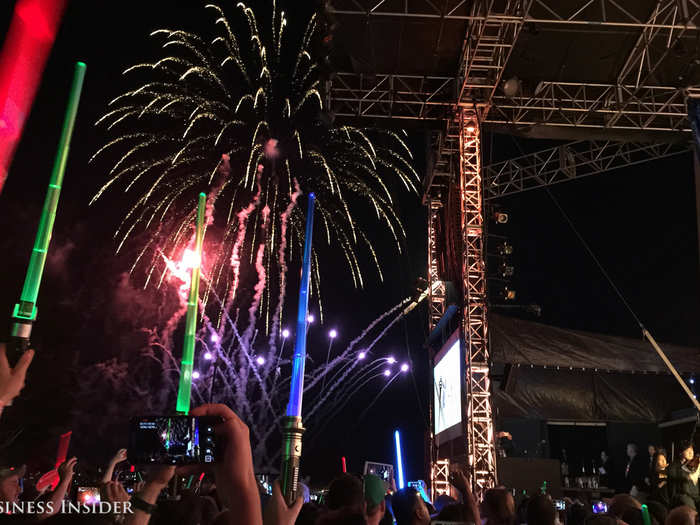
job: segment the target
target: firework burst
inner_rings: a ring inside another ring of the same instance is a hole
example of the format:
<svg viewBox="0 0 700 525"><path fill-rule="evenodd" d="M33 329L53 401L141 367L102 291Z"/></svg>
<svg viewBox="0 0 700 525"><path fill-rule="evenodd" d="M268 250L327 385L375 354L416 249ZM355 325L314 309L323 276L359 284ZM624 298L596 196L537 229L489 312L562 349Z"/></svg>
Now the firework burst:
<svg viewBox="0 0 700 525"><path fill-rule="evenodd" d="M317 193L319 239L344 255L355 286L364 286L359 253L371 260L382 278L381 268L368 231L379 222L392 233L398 251L405 233L394 208L392 195L399 188L417 192L417 176L412 167L411 153L399 134L390 131L331 125L324 108L323 73L316 56L327 25L320 13L311 16L304 32L294 35L287 14L274 3L264 16L241 3L228 14L216 4L205 7L213 16L212 35L207 38L181 30L157 30L151 35L162 43L162 58L128 68L125 73L139 78L139 85L111 101L108 112L97 122L111 134L112 139L94 155L114 158L107 181L94 197L93 203L108 189L119 188L134 199L115 235L119 251L133 232L145 229L153 233L133 265L146 267L146 281L162 282L174 260L180 260L192 244L197 192L207 193L207 278L203 296L204 308L212 292L223 298L224 309L247 300L245 309L261 315L272 346L280 324L285 295L287 260L302 249L304 221L303 208L296 205L301 194ZM320 278L318 256L314 250L312 286L319 302ZM370 225L358 221L369 209L377 220ZM259 284L243 288L240 284L244 274Z"/></svg>

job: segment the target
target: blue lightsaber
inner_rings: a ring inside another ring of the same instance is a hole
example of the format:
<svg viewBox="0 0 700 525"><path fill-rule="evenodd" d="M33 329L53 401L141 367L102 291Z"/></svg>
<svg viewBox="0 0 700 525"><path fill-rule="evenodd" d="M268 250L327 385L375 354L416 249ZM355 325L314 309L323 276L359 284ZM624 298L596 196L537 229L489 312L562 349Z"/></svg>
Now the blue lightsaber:
<svg viewBox="0 0 700 525"><path fill-rule="evenodd" d="M295 348L294 352L289 401L283 423L282 478L282 490L287 503L291 506L296 499L298 490L298 479L300 463L303 428L301 419L305 367L309 285L315 199L314 193L309 193L308 198L308 206L306 224L305 241L299 297Z"/></svg>
<svg viewBox="0 0 700 525"><path fill-rule="evenodd" d="M400 434L397 429L394 434L396 447L397 466L398 474L398 489L404 489L405 485L403 467L402 453L401 446Z"/></svg>

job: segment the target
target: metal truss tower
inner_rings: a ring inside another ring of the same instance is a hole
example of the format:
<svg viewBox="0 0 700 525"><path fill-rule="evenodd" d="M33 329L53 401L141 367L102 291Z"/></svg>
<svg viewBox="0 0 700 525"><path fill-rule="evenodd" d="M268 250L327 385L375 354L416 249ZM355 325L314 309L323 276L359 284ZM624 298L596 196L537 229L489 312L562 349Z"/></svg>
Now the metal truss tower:
<svg viewBox="0 0 700 525"><path fill-rule="evenodd" d="M496 460L490 387L486 284L484 215L479 122L475 111L463 109L459 115L459 159L460 175L459 179L461 210L461 261L463 308L462 317L462 328L465 346L465 366L467 391L465 412L468 459L472 485L477 495L496 484Z"/></svg>

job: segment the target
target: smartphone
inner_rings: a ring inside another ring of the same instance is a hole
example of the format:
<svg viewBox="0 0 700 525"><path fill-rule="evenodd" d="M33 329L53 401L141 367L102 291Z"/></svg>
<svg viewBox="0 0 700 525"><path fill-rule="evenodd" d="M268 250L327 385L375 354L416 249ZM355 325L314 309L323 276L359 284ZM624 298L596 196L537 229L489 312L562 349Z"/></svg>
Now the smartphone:
<svg viewBox="0 0 700 525"><path fill-rule="evenodd" d="M555 506L557 510L566 510L566 504L564 500L562 499L556 499L555 501L554 499Z"/></svg>
<svg viewBox="0 0 700 525"><path fill-rule="evenodd" d="M214 429L221 419L213 416L204 416L200 417L180 415L176 416L145 416L132 419L130 427L128 454L129 463L141 465L145 464L180 465L207 463L213 463L217 461L218 449Z"/></svg>
<svg viewBox="0 0 700 525"><path fill-rule="evenodd" d="M607 513L608 512L608 508L607 504L603 501L599 501L592 502L592 512L595 514L603 513Z"/></svg>
<svg viewBox="0 0 700 525"><path fill-rule="evenodd" d="M92 505L99 504L101 500L100 493L100 489L97 487L92 487L82 486L77 488L77 503L81 505Z"/></svg>

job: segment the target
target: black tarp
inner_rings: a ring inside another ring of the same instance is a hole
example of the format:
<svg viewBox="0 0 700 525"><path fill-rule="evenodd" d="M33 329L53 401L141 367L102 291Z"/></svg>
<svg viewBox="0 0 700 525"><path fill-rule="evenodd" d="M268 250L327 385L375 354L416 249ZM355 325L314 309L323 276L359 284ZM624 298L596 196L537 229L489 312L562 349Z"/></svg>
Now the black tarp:
<svg viewBox="0 0 700 525"><path fill-rule="evenodd" d="M492 314L489 320L491 343L491 357L493 362L525 365L585 368L630 372L647 372L668 373L667 368L649 343L641 338L633 339L559 328L529 321ZM663 343L659 343L670 360L681 374L700 373L700 349Z"/></svg>
<svg viewBox="0 0 700 525"><path fill-rule="evenodd" d="M597 421L657 422L667 419L671 412L691 407L690 401L649 344L644 341L563 329L507 317L492 315L490 321L492 359L494 363L508 365L507 389L494 385L494 404L497 416L552 420ZM661 344L670 359L684 374L700 371L700 352L691 348Z"/></svg>

